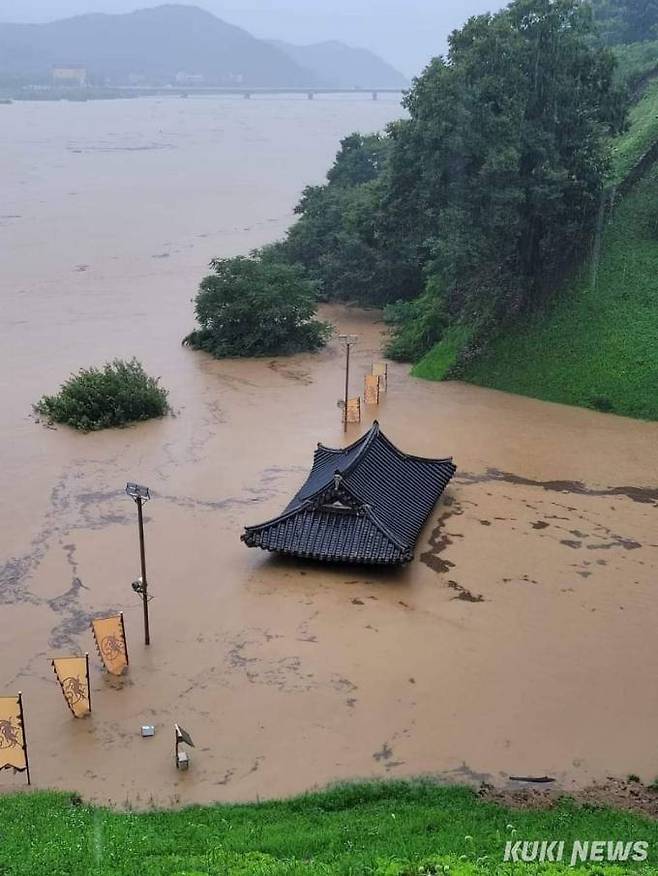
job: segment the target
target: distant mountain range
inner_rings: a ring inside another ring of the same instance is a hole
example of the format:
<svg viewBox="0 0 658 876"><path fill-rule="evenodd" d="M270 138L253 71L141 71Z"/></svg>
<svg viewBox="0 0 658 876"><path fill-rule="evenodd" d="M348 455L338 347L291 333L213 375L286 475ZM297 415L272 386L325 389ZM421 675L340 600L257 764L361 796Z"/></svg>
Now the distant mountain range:
<svg viewBox="0 0 658 876"><path fill-rule="evenodd" d="M160 85L180 83L216 86L243 85L257 87L405 87L406 79L377 55L336 42L303 47L257 39L243 29L232 25L197 7L180 5L165 5L126 14L88 14L44 24L0 24L0 78L42 83L50 81L54 69L59 68L62 77L75 68L83 71L87 83L102 85Z"/></svg>
<svg viewBox="0 0 658 876"><path fill-rule="evenodd" d="M348 88L356 87L367 88L408 88L408 81L399 71L375 54L365 49L352 47L338 41L328 41L304 46L300 46L280 41L270 41L270 44L281 50L299 66L310 71L319 82L328 86Z"/></svg>

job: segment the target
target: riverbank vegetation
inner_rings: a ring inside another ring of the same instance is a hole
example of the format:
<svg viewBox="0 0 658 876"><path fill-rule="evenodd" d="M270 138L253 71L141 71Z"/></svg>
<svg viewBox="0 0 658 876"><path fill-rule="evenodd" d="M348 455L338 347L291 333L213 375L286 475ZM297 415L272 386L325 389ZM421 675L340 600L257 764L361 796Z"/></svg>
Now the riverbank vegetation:
<svg viewBox="0 0 658 876"><path fill-rule="evenodd" d="M441 786L430 782L395 782L346 785L288 800L244 805L196 806L182 810L137 812L108 810L84 804L76 795L41 792L0 797L3 837L0 846L0 871L7 876L156 876L322 876L326 874L370 874L374 876L413 876L448 873L452 876L511 876L519 872L548 876L618 876L622 873L650 874L656 871L653 859L658 842L658 823L633 813L609 810L564 799L547 809L513 810L481 800L471 788ZM571 869L569 859L573 842L602 840L614 842L648 842L648 862L629 861L619 864L581 864ZM567 860L555 864L503 863L506 842L564 840Z"/></svg>
<svg viewBox="0 0 658 876"><path fill-rule="evenodd" d="M329 325L314 318L317 302L315 287L299 266L284 264L254 256L212 260L213 273L202 281L195 302L195 314L200 327L185 337L183 343L219 358L281 355L317 350L325 344L332 330Z"/></svg>
<svg viewBox="0 0 658 876"><path fill-rule="evenodd" d="M600 250L558 294L550 306L540 309L501 332L481 355L464 366L463 377L478 384L545 399L648 419L658 419L658 288L656 284L656 268L658 261L658 167L656 163L650 175L618 203L602 235ZM429 364L431 353L416 366L417 373Z"/></svg>
<svg viewBox="0 0 658 876"><path fill-rule="evenodd" d="M639 4L626 0L594 0L592 5L574 0L515 0L501 12L473 17L450 37L447 56L432 60L403 100L409 116L376 135L354 134L344 139L325 184L307 187L296 209L298 218L284 240L261 251L258 259L300 266L324 298L384 306L391 333L387 354L393 358L417 363L413 373L431 379L459 377L543 397L639 416L657 416L650 380L658 378L654 356L644 340L654 327L644 265L651 254L651 222L646 199L640 195L643 235L633 238L608 225L620 213L628 219L634 207L623 208L622 199L651 166L658 141L656 88L658 3ZM534 334L535 346L505 360L514 372L513 380L496 357L530 325L555 318L554 335L570 300L574 306L570 345L582 358L567 356L559 378L546 359L565 347L552 336ZM585 302L583 290L594 277L598 283ZM621 312L624 305L625 342L621 344ZM646 254L635 271L637 247ZM593 360L594 350L607 350L606 356ZM593 306L598 319L586 318Z"/></svg>
<svg viewBox="0 0 658 876"><path fill-rule="evenodd" d="M146 374L140 362L134 358L128 361L117 359L100 368L82 369L67 380L56 395L42 397L34 406L36 412L54 422L66 424L82 431L94 431L163 416L168 412L167 391L159 384L159 380Z"/></svg>

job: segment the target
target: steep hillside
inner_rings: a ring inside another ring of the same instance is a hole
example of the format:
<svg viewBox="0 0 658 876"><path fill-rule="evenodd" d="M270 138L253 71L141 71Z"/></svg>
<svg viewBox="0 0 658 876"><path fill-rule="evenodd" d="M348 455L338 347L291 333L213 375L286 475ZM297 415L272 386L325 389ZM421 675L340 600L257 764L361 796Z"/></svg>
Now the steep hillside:
<svg viewBox="0 0 658 876"><path fill-rule="evenodd" d="M548 400L590 407L645 419L658 419L658 287L655 280L658 261L658 166L656 148L658 141L658 83L654 83L632 111L630 129L615 143L616 182L626 194L618 196L590 261L547 310L504 332L481 357L465 366L463 378L476 383Z"/></svg>
<svg viewBox="0 0 658 876"><path fill-rule="evenodd" d="M639 102L632 109L629 130L614 143L615 164L612 201L599 238L595 242L590 260L543 312L539 312L502 332L481 356L460 367L456 372L461 378L474 383L547 400L589 407L645 419L658 419L658 286L655 279L658 262L658 81L650 84ZM449 375L469 337L468 328L450 334L416 365L413 374L429 379L441 379Z"/></svg>
<svg viewBox="0 0 658 876"><path fill-rule="evenodd" d="M337 41L330 41L304 46L300 46L280 41L272 41L274 45L283 51L297 64L311 71L320 83L329 86L348 88L406 88L409 83L403 75L389 64L373 53L365 49L352 47Z"/></svg>
<svg viewBox="0 0 658 876"><path fill-rule="evenodd" d="M196 7L177 5L166 5L122 15L90 14L44 24L0 24L0 75L47 80L54 65L81 65L86 67L92 80L114 84L143 79L150 84L165 84L173 81L178 73L201 75L207 84L232 84L237 82L257 86L306 86L315 83L314 77L278 48Z"/></svg>
<svg viewBox="0 0 658 876"><path fill-rule="evenodd" d="M613 184L627 188L642 176L648 166L658 159L658 82L657 78L649 82L642 97L631 109L629 130L615 142L613 149L614 169Z"/></svg>

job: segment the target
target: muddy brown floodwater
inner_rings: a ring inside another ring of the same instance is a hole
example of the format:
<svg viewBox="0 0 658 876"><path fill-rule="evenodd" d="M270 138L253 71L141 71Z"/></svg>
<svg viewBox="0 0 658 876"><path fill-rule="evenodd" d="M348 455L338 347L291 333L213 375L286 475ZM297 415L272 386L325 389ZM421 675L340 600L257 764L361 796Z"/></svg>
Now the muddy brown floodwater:
<svg viewBox="0 0 658 876"><path fill-rule="evenodd" d="M96 800L137 805L260 798L291 793L352 777L433 775L505 786L510 775L551 776L570 789L613 774L651 779L658 773L657 600L658 426L454 383L434 384L412 379L404 365L392 365L388 395L345 439L352 442L377 416L393 442L418 455L454 455L459 471L422 534L414 564L399 571L324 566L278 559L240 544L242 527L278 513L304 478L317 440L339 446L344 441L336 402L342 392L343 358L335 342L319 355L222 363L180 347L180 337L192 326L191 296L210 256L247 250L282 233L302 185L320 180L340 137L354 128L378 128L400 112L393 102L153 101L4 106L2 256L2 540L0 648L3 692L24 694L34 784L76 790ZM174 416L132 428L87 436L33 422L29 404L78 367L133 353L170 388ZM116 682L102 675L88 626L93 614L124 611L131 662L129 675ZM90 651L94 714L76 722L67 710L50 669L49 657ZM141 606L129 586L139 572L135 508L122 489L130 479L149 484L154 495L145 512L153 646L141 644ZM377 314L331 307L324 312L342 330L360 335L353 359L354 391L379 350L382 330ZM172 757L174 721L183 724L196 742L189 773L176 773ZM24 779L2 774L3 789L22 787ZM138 735L143 722L157 725L154 739Z"/></svg>

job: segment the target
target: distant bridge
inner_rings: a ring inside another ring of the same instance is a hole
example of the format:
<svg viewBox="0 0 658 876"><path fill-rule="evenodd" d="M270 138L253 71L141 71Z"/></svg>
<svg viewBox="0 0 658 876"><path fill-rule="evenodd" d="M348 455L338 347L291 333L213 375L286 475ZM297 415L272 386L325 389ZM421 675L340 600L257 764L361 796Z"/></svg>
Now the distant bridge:
<svg viewBox="0 0 658 876"><path fill-rule="evenodd" d="M152 88L135 85L133 86L119 86L115 90L141 95L175 95L183 97L206 94L211 95L234 95L249 99L253 96L278 95L306 95L308 100L313 100L316 95L357 95L361 94L370 95L372 100L378 100L379 95L388 94L402 95L406 89L398 88L305 88L233 86L229 87L213 86L167 86Z"/></svg>

